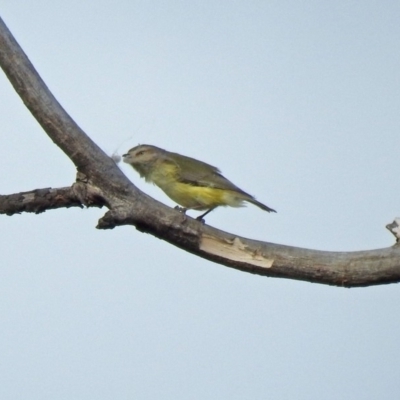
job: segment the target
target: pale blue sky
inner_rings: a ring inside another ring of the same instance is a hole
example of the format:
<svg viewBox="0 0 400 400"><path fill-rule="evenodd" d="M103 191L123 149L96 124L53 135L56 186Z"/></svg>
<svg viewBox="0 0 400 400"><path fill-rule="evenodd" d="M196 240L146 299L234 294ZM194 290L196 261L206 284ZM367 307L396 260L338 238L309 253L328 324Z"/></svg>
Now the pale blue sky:
<svg viewBox="0 0 400 400"><path fill-rule="evenodd" d="M398 182L400 135L400 3L385 1L337 2L255 1L186 2L172 1L42 1L31 3L12 1L2 5L1 15L59 101L94 141L110 154L120 145L119 154L140 143L150 143L200 159L219 167L230 180L279 212L271 216L255 207L218 209L207 217L207 224L256 239L316 249L349 251L390 246L394 240L384 227L400 214ZM104 211L71 209L36 215L0 216L2 228L0 282L0 398L9 399L290 399L396 399L400 396L399 369L400 346L399 289L397 285L351 290L249 275L195 257L130 227L98 232L94 227ZM50 141L17 97L4 75L0 74L0 110L2 117L0 157L0 193L4 194L45 187L70 186L76 173L72 164ZM175 205L158 189L145 183L129 166L120 165L129 178L144 191L171 206Z"/></svg>

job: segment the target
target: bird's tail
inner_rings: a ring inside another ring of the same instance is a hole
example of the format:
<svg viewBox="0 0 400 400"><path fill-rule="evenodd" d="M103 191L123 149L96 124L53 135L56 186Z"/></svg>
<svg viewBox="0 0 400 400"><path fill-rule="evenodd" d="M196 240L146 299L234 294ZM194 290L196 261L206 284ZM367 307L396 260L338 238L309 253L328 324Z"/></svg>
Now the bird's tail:
<svg viewBox="0 0 400 400"><path fill-rule="evenodd" d="M268 212L275 212L276 214L276 210L273 209L267 206L253 198L249 198L251 199L245 199L249 202Z"/></svg>

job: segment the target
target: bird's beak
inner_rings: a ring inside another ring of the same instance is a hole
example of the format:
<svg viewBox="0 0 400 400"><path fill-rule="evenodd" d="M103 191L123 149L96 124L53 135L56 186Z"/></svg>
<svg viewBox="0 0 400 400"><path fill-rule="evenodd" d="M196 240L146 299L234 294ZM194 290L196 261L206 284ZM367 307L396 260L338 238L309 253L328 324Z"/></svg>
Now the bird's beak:
<svg viewBox="0 0 400 400"><path fill-rule="evenodd" d="M122 156L122 160L124 163L128 163L129 157L128 159L129 155L127 152L127 154L123 154Z"/></svg>

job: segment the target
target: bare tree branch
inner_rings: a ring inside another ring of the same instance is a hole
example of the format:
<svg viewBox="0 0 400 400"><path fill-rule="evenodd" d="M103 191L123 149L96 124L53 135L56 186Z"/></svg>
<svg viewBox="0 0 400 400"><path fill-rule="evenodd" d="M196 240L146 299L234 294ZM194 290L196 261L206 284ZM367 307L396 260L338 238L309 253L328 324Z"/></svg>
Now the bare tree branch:
<svg viewBox="0 0 400 400"><path fill-rule="evenodd" d="M0 195L0 214L5 214L10 216L24 212L29 212L38 214L47 210L60 208L79 207L83 207L80 201L74 194L72 188L67 187L65 188L51 189L53 188L37 189L29 192L25 192L9 195Z"/></svg>
<svg viewBox="0 0 400 400"><path fill-rule="evenodd" d="M28 192L24 192L8 195L0 195L0 214L5 214L9 216L25 212L38 214L52 209L78 207L83 208L84 205L88 207L102 207L104 203L101 197L99 197L95 191L88 193L89 186L76 183L71 187L36 189Z"/></svg>
<svg viewBox="0 0 400 400"><path fill-rule="evenodd" d="M204 225L197 221L163 205L137 189L124 175L116 165L77 125L65 111L53 96L5 25L0 18L0 64L14 88L30 111L56 145L60 147L76 166L78 171L77 183L70 188L54 189L42 189L36 192L13 195L0 198L2 212L8 214L25 211L40 212L51 208L87 205L105 205L110 210L99 220L98 229L109 229L121 225L133 225L140 231L149 233L189 252L214 262L243 271L266 276L286 278L346 287L363 286L400 282L400 246L396 245L390 248L377 250L357 252L325 252L298 248L251 240Z"/></svg>

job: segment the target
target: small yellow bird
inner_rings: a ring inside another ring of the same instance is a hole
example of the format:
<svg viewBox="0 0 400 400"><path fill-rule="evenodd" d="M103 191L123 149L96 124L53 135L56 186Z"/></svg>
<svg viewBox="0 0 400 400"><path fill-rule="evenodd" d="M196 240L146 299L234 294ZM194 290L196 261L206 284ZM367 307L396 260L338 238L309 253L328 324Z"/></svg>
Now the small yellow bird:
<svg viewBox="0 0 400 400"><path fill-rule="evenodd" d="M219 169L204 162L150 145L139 145L129 150L127 154L123 154L123 161L131 165L147 182L151 182L161 188L170 198L184 208L177 208L184 212L189 209L198 210L208 210L196 219L202 220L204 216L219 206L241 207L245 201L251 203L268 212L277 212L258 201L251 195L243 191L221 175Z"/></svg>

